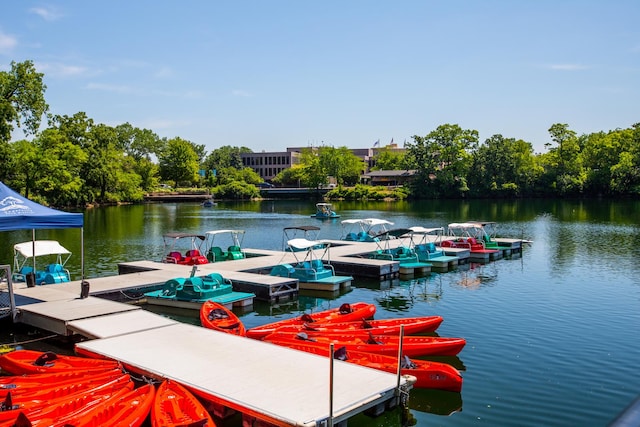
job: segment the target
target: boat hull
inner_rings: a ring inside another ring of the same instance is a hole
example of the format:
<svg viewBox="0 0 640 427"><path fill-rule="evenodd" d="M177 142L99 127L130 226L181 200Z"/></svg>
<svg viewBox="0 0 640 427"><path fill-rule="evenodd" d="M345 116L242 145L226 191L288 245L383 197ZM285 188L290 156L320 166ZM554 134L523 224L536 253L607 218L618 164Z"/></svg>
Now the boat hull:
<svg viewBox="0 0 640 427"><path fill-rule="evenodd" d="M400 338L395 336L377 336L367 339L347 333L328 336L317 335L304 337L298 334L275 332L265 337L264 340L280 345L287 346L297 345L301 342L321 348L329 348L331 344L345 347L347 351L358 351L393 356L397 356L399 350ZM456 356L464 347L467 341L462 338L416 336L404 336L402 343L402 353L408 357L431 356Z"/></svg>
<svg viewBox="0 0 640 427"><path fill-rule="evenodd" d="M202 304L200 311L200 320L203 327L235 335L244 336L246 335L246 329L240 319L230 310L223 305L212 301L207 301Z"/></svg>
<svg viewBox="0 0 640 427"><path fill-rule="evenodd" d="M151 411L151 427L173 427L191 425L197 425L203 427L215 427L215 424L209 413L193 394L177 382L165 380L158 387Z"/></svg>
<svg viewBox="0 0 640 427"><path fill-rule="evenodd" d="M247 336L256 339L261 339L274 332L279 328L283 326L291 326L309 324L321 324L339 322L360 321L373 318L376 310L375 304L360 302L348 304L348 307L342 306L314 313L306 314L294 318L290 318L264 325L252 328L247 331Z"/></svg>
<svg viewBox="0 0 640 427"><path fill-rule="evenodd" d="M0 368L6 372L16 375L59 372L73 370L93 371L102 370L111 370L120 368L119 362L114 361L73 356L59 355L49 352L44 352L29 350L16 350L0 356Z"/></svg>

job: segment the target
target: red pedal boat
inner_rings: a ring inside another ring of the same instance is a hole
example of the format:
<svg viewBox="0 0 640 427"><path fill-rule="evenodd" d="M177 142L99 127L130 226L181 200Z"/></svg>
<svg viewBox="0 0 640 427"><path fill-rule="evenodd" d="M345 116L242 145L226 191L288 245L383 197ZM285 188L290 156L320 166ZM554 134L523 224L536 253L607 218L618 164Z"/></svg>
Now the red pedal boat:
<svg viewBox="0 0 640 427"><path fill-rule="evenodd" d="M196 397L179 383L169 380L165 380L160 385L157 390L155 398L151 411L151 427L171 427L186 426L215 427L216 425L211 416Z"/></svg>
<svg viewBox="0 0 640 427"><path fill-rule="evenodd" d="M246 330L241 320L234 314L232 310L227 309L224 305L211 301L205 301L202 305L200 311L200 317L201 325L206 328L241 336L246 336Z"/></svg>
<svg viewBox="0 0 640 427"><path fill-rule="evenodd" d="M100 370L111 370L120 368L119 362L109 360L88 358L82 357L61 355L51 352L44 352L29 350L16 350L0 356L0 368L9 374L16 375L59 372L63 371L78 370L85 372Z"/></svg>
<svg viewBox="0 0 640 427"><path fill-rule="evenodd" d="M400 340L399 336L382 335L365 338L361 334L357 335L352 333L335 334L324 336L320 335L308 336L307 332L298 333L276 332L265 337L264 340L285 346L296 345L302 340L307 344L326 349L333 343L335 347L344 346L347 350L359 351L393 356L397 356ZM419 336L404 336L403 341L403 355L411 357L432 355L443 356L453 356L458 354L467 342L462 338L435 337Z"/></svg>
<svg viewBox="0 0 640 427"><path fill-rule="evenodd" d="M414 376L417 380L413 387L459 392L461 391L463 380L459 371L454 367L445 363L414 359L410 359L406 356L401 359L401 374ZM397 357L351 350L347 350L344 346L334 349L334 358L340 360L396 374L398 365ZM331 349L306 344L303 340L296 345L290 343L290 347L307 352L329 357Z"/></svg>
<svg viewBox="0 0 640 427"><path fill-rule="evenodd" d="M309 332L309 331L326 333L363 332L370 333L374 335L399 335L402 326L404 326L404 335L412 335L420 333L433 332L438 328L443 321L442 316L426 316L424 317L419 317L367 320L348 322L332 322L324 324L309 324L284 326L277 329L277 332Z"/></svg>
<svg viewBox="0 0 640 427"><path fill-rule="evenodd" d="M286 319L279 321L256 327L247 330L247 336L256 339L261 339L274 332L279 328L285 326L301 326L305 324L314 324L314 326L318 324L360 321L373 318L376 310L375 304L359 302L349 304L345 303L339 307L309 314L304 314L298 317Z"/></svg>

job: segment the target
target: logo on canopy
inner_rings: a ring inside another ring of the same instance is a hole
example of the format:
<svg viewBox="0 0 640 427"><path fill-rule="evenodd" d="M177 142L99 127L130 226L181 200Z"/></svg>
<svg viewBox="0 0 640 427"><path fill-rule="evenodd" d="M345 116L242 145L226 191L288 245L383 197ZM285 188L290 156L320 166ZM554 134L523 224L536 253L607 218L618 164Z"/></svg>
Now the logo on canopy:
<svg viewBox="0 0 640 427"><path fill-rule="evenodd" d="M30 213L33 211L27 206L26 206L22 200L12 196L8 196L1 200L0 201L0 207L1 205L0 211L6 215L10 215L26 213Z"/></svg>

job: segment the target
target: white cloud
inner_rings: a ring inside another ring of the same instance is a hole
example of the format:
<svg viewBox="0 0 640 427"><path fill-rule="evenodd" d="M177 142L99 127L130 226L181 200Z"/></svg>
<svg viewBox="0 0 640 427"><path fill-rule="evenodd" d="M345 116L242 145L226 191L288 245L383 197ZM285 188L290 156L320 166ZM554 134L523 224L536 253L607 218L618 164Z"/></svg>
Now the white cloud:
<svg viewBox="0 0 640 427"><path fill-rule="evenodd" d="M73 65L69 65L58 63L39 63L35 65L39 72L47 73L47 76L62 77L76 77L88 74L88 69L85 67Z"/></svg>
<svg viewBox="0 0 640 427"><path fill-rule="evenodd" d="M17 45L17 39L14 37L10 35L4 33L0 31L0 53L10 53L15 46Z"/></svg>
<svg viewBox="0 0 640 427"><path fill-rule="evenodd" d="M157 70L154 74L155 78L160 78L162 79L171 77L175 74L174 73L172 69L168 67L162 67Z"/></svg>
<svg viewBox="0 0 640 427"><path fill-rule="evenodd" d="M47 21L55 21L63 17L63 14L59 12L53 7L36 7L29 9L29 12L37 15Z"/></svg>

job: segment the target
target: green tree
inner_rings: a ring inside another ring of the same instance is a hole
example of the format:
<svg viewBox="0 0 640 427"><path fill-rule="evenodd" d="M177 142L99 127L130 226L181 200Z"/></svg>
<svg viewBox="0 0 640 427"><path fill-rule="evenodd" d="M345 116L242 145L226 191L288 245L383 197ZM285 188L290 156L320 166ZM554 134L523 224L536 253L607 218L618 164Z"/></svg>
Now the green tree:
<svg viewBox="0 0 640 427"><path fill-rule="evenodd" d="M320 147L317 152L320 169L324 174L324 180L319 184L325 184L328 182L327 177L331 176L335 178L338 184L344 184L353 185L359 181L359 177L363 172L365 168L364 162L358 157L353 154L351 150L344 146L339 148L329 147Z"/></svg>
<svg viewBox="0 0 640 427"><path fill-rule="evenodd" d="M293 165L292 167L284 169L275 177L271 181L282 186L296 187L300 187L301 185L305 185L304 183L306 179L305 170L302 165Z"/></svg>
<svg viewBox="0 0 640 427"><path fill-rule="evenodd" d="M387 146L378 151L374 157L375 161L375 166L370 169L372 170L397 170L406 169L405 153L400 151L394 150L390 147Z"/></svg>
<svg viewBox="0 0 640 427"><path fill-rule="evenodd" d="M25 134L30 135L35 135L39 129L43 115L48 111L49 107L45 101L44 94L46 86L43 82L43 74L37 72L32 61L28 60L20 63L11 62L11 70L7 72L0 72L0 142L8 142L11 138L11 133L14 129L14 124L18 127L23 127Z"/></svg>
<svg viewBox="0 0 640 427"><path fill-rule="evenodd" d="M478 132L474 130L464 130L458 125L445 124L440 126L425 137L413 136L413 142L406 143L410 161L417 170L417 178L413 184L413 194L420 196L434 197L447 196L460 196L465 194L468 190L466 179L472 160L471 153L476 147L478 143Z"/></svg>
<svg viewBox="0 0 640 427"><path fill-rule="evenodd" d="M469 183L472 194L484 196L492 194L503 196L515 196L525 194L530 191L537 176L542 173L542 169L536 165L532 144L511 138L505 138L501 135L497 134L486 140L473 154L473 161L469 176Z"/></svg>
<svg viewBox="0 0 640 427"><path fill-rule="evenodd" d="M209 154L203 162L203 168L208 171L216 170L217 171L230 167L238 169L242 169L244 166L242 162L241 154L246 153L250 153L253 151L246 147L222 146L210 152Z"/></svg>
<svg viewBox="0 0 640 427"><path fill-rule="evenodd" d="M166 149L159 155L159 169L160 175L163 180L172 181L179 185L192 185L199 181L198 173L199 167L198 155L192 143L186 140L179 138L174 138L167 141Z"/></svg>
<svg viewBox="0 0 640 427"><path fill-rule="evenodd" d="M574 194L578 194L582 192L586 178L586 173L582 165L581 148L580 142L575 132L569 129L567 124L553 124L549 130L552 140L558 145L549 149L548 156L545 157L546 162L545 169L546 181L554 191L561 195Z"/></svg>

